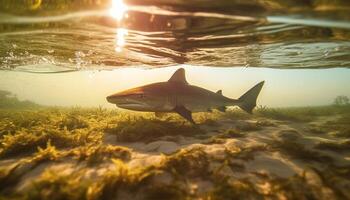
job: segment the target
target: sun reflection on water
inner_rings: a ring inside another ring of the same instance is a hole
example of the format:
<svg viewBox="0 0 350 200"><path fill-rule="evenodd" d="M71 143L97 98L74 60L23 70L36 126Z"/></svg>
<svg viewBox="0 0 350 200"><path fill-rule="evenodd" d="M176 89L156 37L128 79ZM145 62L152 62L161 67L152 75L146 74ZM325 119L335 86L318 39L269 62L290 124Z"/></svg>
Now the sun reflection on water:
<svg viewBox="0 0 350 200"><path fill-rule="evenodd" d="M112 0L112 5L109 11L110 16L117 20L118 22L118 27L116 30L116 44L115 51L120 53L125 45L125 36L128 35L128 30L124 28L121 27L122 23L121 23L123 19L125 14L128 9L127 5L121 0Z"/></svg>
<svg viewBox="0 0 350 200"><path fill-rule="evenodd" d="M117 28L116 42L116 46L115 50L118 52L121 52L123 47L124 47L125 43L125 36L128 35L128 30L123 28Z"/></svg>
<svg viewBox="0 0 350 200"><path fill-rule="evenodd" d="M126 6L122 0L112 0L112 6L109 11L109 13L111 16L119 21L123 19L124 15L128 8L127 5Z"/></svg>

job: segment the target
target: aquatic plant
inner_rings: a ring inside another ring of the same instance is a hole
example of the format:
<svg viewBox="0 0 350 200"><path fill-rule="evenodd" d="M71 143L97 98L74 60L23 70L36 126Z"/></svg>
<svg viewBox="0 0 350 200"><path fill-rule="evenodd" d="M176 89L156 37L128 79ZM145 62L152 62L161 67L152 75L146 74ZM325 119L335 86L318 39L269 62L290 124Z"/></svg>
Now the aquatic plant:
<svg viewBox="0 0 350 200"><path fill-rule="evenodd" d="M46 143L46 148L44 148L38 147L38 151L34 154L31 160L37 162L36 164L38 164L42 162L49 161L53 161L59 158L59 153L56 148L56 147L51 145L51 140L48 140L47 145Z"/></svg>
<svg viewBox="0 0 350 200"><path fill-rule="evenodd" d="M212 136L209 138L201 138L204 139L208 139L202 143L206 144L221 144L226 142L226 139L231 138L240 138L245 137L245 134L241 133L238 129L232 128L230 129L228 129L222 132L217 134L217 135Z"/></svg>
<svg viewBox="0 0 350 200"><path fill-rule="evenodd" d="M327 198L333 199L337 197L320 181L318 176L315 172L313 168L305 170L302 174L297 174L288 178L270 178L269 183L272 186L267 196L274 196L278 198L287 199L322 199Z"/></svg>
<svg viewBox="0 0 350 200"><path fill-rule="evenodd" d="M266 145L255 145L253 146L249 146L244 148L230 149L225 148L225 152L228 158L233 159L239 159L247 161L249 160L253 160L256 153L259 152L263 152L267 150L268 150L269 147Z"/></svg>
<svg viewBox="0 0 350 200"><path fill-rule="evenodd" d="M206 120L200 123L200 125L206 125L212 127L216 127L220 126L220 125L217 120L210 119L206 119Z"/></svg>
<svg viewBox="0 0 350 200"><path fill-rule="evenodd" d="M211 112L202 112L193 114L193 117L197 124L210 126L212 127L216 127L220 125L218 122L222 114L222 113L217 111L213 111Z"/></svg>
<svg viewBox="0 0 350 200"><path fill-rule="evenodd" d="M270 121L270 120L259 119L256 123L256 126L259 127L267 127L276 126L276 125L275 123Z"/></svg>
<svg viewBox="0 0 350 200"><path fill-rule="evenodd" d="M271 145L273 149L281 151L287 155L297 159L304 160L302 161L308 162L313 161L323 163L325 162L330 163L334 160L330 157L321 153L307 148L301 144L295 141L288 140L284 140L282 141L276 141Z"/></svg>
<svg viewBox="0 0 350 200"><path fill-rule="evenodd" d="M328 130L322 127L316 125L312 125L310 126L305 130L314 134L324 134L328 132Z"/></svg>
<svg viewBox="0 0 350 200"><path fill-rule="evenodd" d="M175 136L179 135L186 136L193 136L199 134L203 134L204 130L200 129L199 127L188 124L185 124L180 122L167 120L162 120L151 118L137 117L139 118L124 120L119 122L113 127L108 127L105 131L110 134L116 134L116 141L127 142L132 142L139 141L148 142L156 140L163 136Z"/></svg>
<svg viewBox="0 0 350 200"><path fill-rule="evenodd" d="M331 165L323 169L313 168L313 169L317 174L320 178L324 186L324 188L328 188L332 190L330 191L332 192L327 192L333 194L334 198L333 199L337 198L338 199L349 199L350 197L350 186L349 188L350 180L350 167L349 165L341 166L337 166Z"/></svg>
<svg viewBox="0 0 350 200"><path fill-rule="evenodd" d="M24 195L25 199L46 199L59 200L64 199L77 200L86 199L86 193L90 184L87 180L83 179L83 171L78 171L73 173L67 174L61 174L51 170L46 170L39 178L34 181L29 189Z"/></svg>
<svg viewBox="0 0 350 200"><path fill-rule="evenodd" d="M225 138L235 138L244 137L245 135L238 130L236 129L234 129L230 128L232 129L228 129L224 131L224 133L218 135L218 137Z"/></svg>
<svg viewBox="0 0 350 200"><path fill-rule="evenodd" d="M231 119L227 120L224 113L198 114L199 127L193 126L172 115L163 119L155 119L152 114L127 113L101 108L56 108L23 111L17 110L0 112L0 127L3 128L0 138L0 159L14 158L16 162L8 166L0 166L0 185L8 186L0 189L0 196L7 199L57 199L61 198L80 199L113 199L117 198L148 199L239 199L251 198L256 199L285 197L292 198L321 197L316 193L309 190L318 191L323 187L328 187L336 197L346 198L347 192L341 184L346 184L346 178L350 174L348 169L333 166L333 159L320 150L328 150L343 153L348 152L348 141L332 143L322 142L313 147L304 146L299 140L304 134L293 129L279 130L279 118L272 122L259 114L250 115L250 120ZM269 186L269 190L263 191L251 179L238 178L230 173L247 175L246 163L254 161L258 154L272 153L271 151L296 160L305 162L312 166L326 163L333 174L322 171L316 172L322 180L323 185L311 186L307 178L300 174L290 178L276 178L257 172L248 173L253 177ZM148 142L162 139L182 137L192 137L203 139L205 144L182 149L172 154L163 155L160 162L141 167L131 167L127 164L132 158L133 150L124 147L104 144L103 134L115 134L120 141ZM292 111L300 115L305 114L314 120L323 114L332 113L338 117L329 117L326 122L314 125L327 133L334 133L328 137L347 137L339 134L348 127L349 114L335 107L309 108L313 111ZM215 155L207 151L211 143L225 143L229 141L249 141L252 134L248 131L259 131L267 127L278 130L277 139L261 144L242 146L230 145ZM40 171L39 176L21 192L14 191L17 185L21 185L25 175L34 169ZM48 164L54 163L67 164L69 173L51 170ZM196 190L192 185L197 182L203 182L208 184L204 190ZM204 131L202 125L214 123L216 119L220 122L218 127L208 125L208 134ZM234 123L232 128L224 128L226 120ZM243 123L248 127L236 126ZM277 111L284 112L284 108Z"/></svg>
<svg viewBox="0 0 350 200"><path fill-rule="evenodd" d="M259 117L264 117L277 120L283 120L299 122L309 122L321 116L331 116L339 114L345 114L349 113L350 109L350 106L343 106L339 107L335 106L320 106L318 107L302 107L280 108L276 108L258 107L255 111L255 115Z"/></svg>
<svg viewBox="0 0 350 200"><path fill-rule="evenodd" d="M130 149L124 147L108 145L87 145L89 146L84 146L73 149L67 156L71 156L71 155L75 157L80 161L86 161L88 165L93 165L100 164L106 161L110 161L112 159L120 159L125 161L129 160L131 156L131 152Z"/></svg>
<svg viewBox="0 0 350 200"><path fill-rule="evenodd" d="M199 148L186 149L182 149L176 153L165 157L159 166L159 169L165 170L174 174L181 175L186 175L186 177L202 177L208 174L209 159L208 159L207 155L203 150L202 148L198 147Z"/></svg>
<svg viewBox="0 0 350 200"><path fill-rule="evenodd" d="M350 151L350 140L345 140L347 141L337 142L321 142L315 146L315 148L320 149L333 151L338 152L343 152Z"/></svg>
<svg viewBox="0 0 350 200"><path fill-rule="evenodd" d="M297 121L298 122L308 122L312 120L313 118L312 116L306 115L305 114L304 110L300 109L300 110L293 109L289 109L283 108L284 109L270 108L258 108L256 111L256 115L260 117L265 117L277 120Z"/></svg>
<svg viewBox="0 0 350 200"><path fill-rule="evenodd" d="M340 113L338 117L330 118L331 119L321 124L316 126L310 127L309 131L316 133L328 133L332 132L332 135L339 137L350 138L350 112L346 112L346 111L348 108L347 106L345 112L346 113Z"/></svg>
<svg viewBox="0 0 350 200"><path fill-rule="evenodd" d="M257 131L261 129L261 125L260 127L257 123L245 122L241 122L243 123L238 123L237 125L237 129L244 132L255 131Z"/></svg>
<svg viewBox="0 0 350 200"><path fill-rule="evenodd" d="M216 200L235 199L263 199L262 195L257 191L252 183L246 180L236 180L230 179L227 177L225 177L214 181L214 188L207 194L207 198L210 199Z"/></svg>
<svg viewBox="0 0 350 200"><path fill-rule="evenodd" d="M54 146L62 148L67 147L72 147L77 146L91 142L95 141L95 136L87 131L78 131L70 132L67 130L58 130L52 127L40 127L42 128L31 130L23 129L18 131L14 134L10 134L4 135L1 141L0 148L0 157L4 157L13 156L25 153L26 154L34 152L38 147L44 147L50 139Z"/></svg>
<svg viewBox="0 0 350 200"><path fill-rule="evenodd" d="M326 128L328 127L329 130L335 130L338 132L334 135L340 137L350 138L350 112L346 114L344 114L339 118L336 120L327 122L325 125L325 129Z"/></svg>
<svg viewBox="0 0 350 200"><path fill-rule="evenodd" d="M88 128L88 124L82 116L69 114L69 115L63 117L57 124L57 126L61 129L73 130L76 129Z"/></svg>
<svg viewBox="0 0 350 200"><path fill-rule="evenodd" d="M89 187L87 195L89 200L102 199L118 199L122 198L127 199L181 199L184 197L184 191L183 191L175 185L168 186L166 185L156 183L154 178L161 172L153 168L143 168L131 169L127 166L121 161L117 159L113 159L114 164L115 168L109 171L97 182L93 184Z"/></svg>
<svg viewBox="0 0 350 200"><path fill-rule="evenodd" d="M241 111L243 110L236 108L232 108L234 109L228 109L225 113L221 113L221 117L226 119L239 120L251 119L252 117L253 116L249 114L244 111Z"/></svg>

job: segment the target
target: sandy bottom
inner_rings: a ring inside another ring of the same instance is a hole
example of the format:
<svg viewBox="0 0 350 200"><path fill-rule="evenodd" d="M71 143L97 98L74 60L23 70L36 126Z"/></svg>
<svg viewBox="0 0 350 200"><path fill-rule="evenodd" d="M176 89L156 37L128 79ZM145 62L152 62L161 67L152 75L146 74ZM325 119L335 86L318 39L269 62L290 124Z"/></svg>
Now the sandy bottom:
<svg viewBox="0 0 350 200"><path fill-rule="evenodd" d="M118 142L113 134L104 134L103 143L115 146L121 146L130 149L131 153L130 159L123 163L131 170L161 165L166 158L181 152L197 149L204 153L208 162L208 170L202 173L215 172L216 176L225 177L233 183L238 180L248 181L261 196L265 198L281 199L296 198L306 198L310 192L312 196L321 199L345 198L350 199L350 181L331 170L350 166L350 151L335 152L330 150L319 149L315 146L321 142L340 142L342 140L329 134L318 134L307 131L310 125L314 126L327 120L327 118L320 118L312 122L302 123L264 119L264 125L257 130L249 130L241 131L242 137L229 136L217 137L227 130L245 127L258 122L258 120L220 120L216 126L201 125L200 128L205 130L205 134L190 137L180 136L165 136L156 141L147 143L139 142ZM20 193L26 191L32 187L32 183L41 178L45 172L50 171L62 175L71 175L84 170L84 178L91 180L97 180L109 171L114 169L116 164L107 160L96 166L87 166L87 164L68 157L55 161L50 161L33 165L30 157L24 156L10 159L4 159L0 161L0 166L6 166L18 180L10 187ZM172 172L165 170L154 180L156 184L170 185L181 180L181 184L186 183L186 190L194 198L199 199L215 189L215 180L204 178L208 174L179 174L180 179L175 178ZM119 198L142 199L142 197L118 193ZM288 190L300 191L300 195L288 194ZM253 199L258 196L246 196ZM300 178L302 185L297 185ZM241 200L244 196L238 196ZM222 196L223 200L228 196ZM299 188L306 186L303 190Z"/></svg>

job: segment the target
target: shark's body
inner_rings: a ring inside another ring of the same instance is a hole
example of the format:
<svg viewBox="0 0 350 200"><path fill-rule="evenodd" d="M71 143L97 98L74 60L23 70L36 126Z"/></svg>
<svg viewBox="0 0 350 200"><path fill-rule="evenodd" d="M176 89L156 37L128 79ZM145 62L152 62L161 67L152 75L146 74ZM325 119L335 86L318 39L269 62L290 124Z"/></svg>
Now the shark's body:
<svg viewBox="0 0 350 200"><path fill-rule="evenodd" d="M247 112L251 113L253 108L256 106L256 99L262 87L264 82L259 83L243 95L238 99L233 99L223 96L221 90L217 91L216 93L199 87L188 84L185 77L185 72L183 68L179 68L167 82L160 82L142 86L117 93L107 97L107 101L116 105L121 108L138 111L155 112L157 116L161 113L176 112L189 121L193 123L192 112L205 112L210 111L213 109L217 109L224 112L227 106L232 106L237 105Z"/></svg>

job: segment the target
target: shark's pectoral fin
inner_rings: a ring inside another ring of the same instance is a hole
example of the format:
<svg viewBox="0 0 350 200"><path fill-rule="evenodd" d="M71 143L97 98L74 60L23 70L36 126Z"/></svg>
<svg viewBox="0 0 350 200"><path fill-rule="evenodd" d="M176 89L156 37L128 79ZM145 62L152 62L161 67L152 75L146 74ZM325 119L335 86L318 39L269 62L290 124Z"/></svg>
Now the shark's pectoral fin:
<svg viewBox="0 0 350 200"><path fill-rule="evenodd" d="M178 113L180 115L187 120L192 123L195 124L195 123L192 117L192 112L184 107L185 106L177 106L174 108L174 112Z"/></svg>
<svg viewBox="0 0 350 200"><path fill-rule="evenodd" d="M161 118L165 116L167 114L163 112L155 112L155 116L159 118Z"/></svg>
<svg viewBox="0 0 350 200"><path fill-rule="evenodd" d="M218 110L222 112L226 112L226 106L220 106L222 107L217 107L217 111Z"/></svg>

